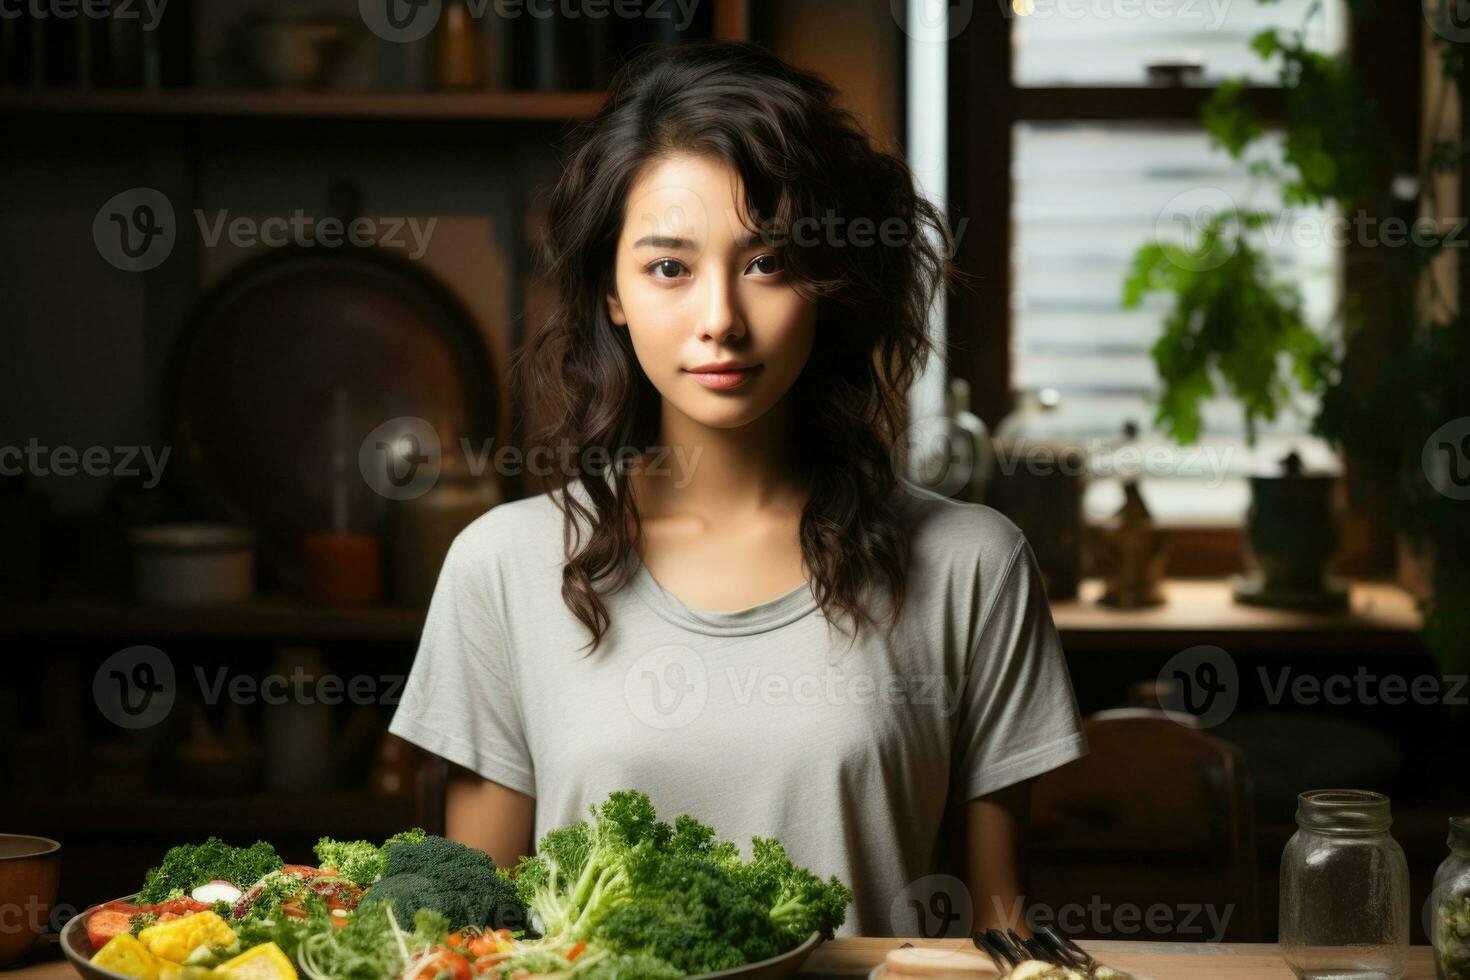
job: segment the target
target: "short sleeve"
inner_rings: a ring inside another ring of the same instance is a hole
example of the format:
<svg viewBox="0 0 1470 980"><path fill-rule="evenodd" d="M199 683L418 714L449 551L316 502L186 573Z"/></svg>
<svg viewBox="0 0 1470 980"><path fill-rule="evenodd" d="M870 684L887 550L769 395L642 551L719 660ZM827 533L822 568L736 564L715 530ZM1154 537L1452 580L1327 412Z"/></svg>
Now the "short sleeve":
<svg viewBox="0 0 1470 980"><path fill-rule="evenodd" d="M492 589L485 570L490 563L475 555L470 538L462 532L453 542L444 561L429 606L420 644L389 731L405 740L517 792L535 796L534 771L523 724L511 653L491 600L500 591Z"/></svg>
<svg viewBox="0 0 1470 980"><path fill-rule="evenodd" d="M1033 551L1023 537L1017 543L984 616L978 639L969 657L954 749L956 786L968 801L1043 773L1086 754L1087 744L1063 652Z"/></svg>

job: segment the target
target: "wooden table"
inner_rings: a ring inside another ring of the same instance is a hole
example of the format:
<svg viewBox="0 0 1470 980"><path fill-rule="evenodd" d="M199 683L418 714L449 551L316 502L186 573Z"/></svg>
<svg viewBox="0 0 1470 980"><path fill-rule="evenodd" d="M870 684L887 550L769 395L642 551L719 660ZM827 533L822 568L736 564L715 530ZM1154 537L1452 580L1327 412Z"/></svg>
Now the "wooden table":
<svg viewBox="0 0 1470 980"><path fill-rule="evenodd" d="M1100 961L1157 980L1294 980L1293 975L1278 956L1274 945L1234 945L1191 943L1089 942L1081 944ZM854 937L836 939L821 945L812 953L797 975L804 978L865 976L892 949L907 941L921 946L973 950L968 941ZM78 980L76 972L63 959L43 958L9 969L0 968L0 980ZM1403 980L1433 980L1435 972L1429 947L1413 947L1410 952L1410 967Z"/></svg>
<svg viewBox="0 0 1470 980"><path fill-rule="evenodd" d="M1080 944L1100 962L1155 980L1292 980L1295 976L1280 958L1274 945L1137 942L1085 942ZM865 976L890 950L906 942L938 948L975 951L967 940L938 940L856 937L835 939L816 948L797 976L814 978ZM1402 980L1434 980L1433 952L1428 946L1411 948L1409 969Z"/></svg>

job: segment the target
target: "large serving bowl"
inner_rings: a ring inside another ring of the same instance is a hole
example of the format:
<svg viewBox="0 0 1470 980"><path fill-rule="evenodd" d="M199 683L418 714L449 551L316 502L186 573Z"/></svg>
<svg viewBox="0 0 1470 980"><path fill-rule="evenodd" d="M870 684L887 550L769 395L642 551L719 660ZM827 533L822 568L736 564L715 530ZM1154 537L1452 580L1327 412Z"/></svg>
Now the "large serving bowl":
<svg viewBox="0 0 1470 980"><path fill-rule="evenodd" d="M794 974L810 954L822 941L821 934L814 931L806 940L794 949L775 957L728 970L699 975L691 980L784 980ZM93 911L89 910L72 918L61 931L60 944L65 955L84 980L133 980L125 975L94 966L89 960L93 953L86 931L86 919ZM121 901L132 902L137 895L123 897Z"/></svg>

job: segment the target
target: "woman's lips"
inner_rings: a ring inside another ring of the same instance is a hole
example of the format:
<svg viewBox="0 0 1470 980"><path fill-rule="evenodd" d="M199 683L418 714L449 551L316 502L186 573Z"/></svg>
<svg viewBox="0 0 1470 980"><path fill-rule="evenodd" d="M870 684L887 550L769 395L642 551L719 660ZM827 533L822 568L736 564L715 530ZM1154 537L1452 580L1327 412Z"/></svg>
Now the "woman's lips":
<svg viewBox="0 0 1470 980"><path fill-rule="evenodd" d="M745 369L698 372L690 372L695 381L712 390L730 390L745 384L760 368L760 364Z"/></svg>

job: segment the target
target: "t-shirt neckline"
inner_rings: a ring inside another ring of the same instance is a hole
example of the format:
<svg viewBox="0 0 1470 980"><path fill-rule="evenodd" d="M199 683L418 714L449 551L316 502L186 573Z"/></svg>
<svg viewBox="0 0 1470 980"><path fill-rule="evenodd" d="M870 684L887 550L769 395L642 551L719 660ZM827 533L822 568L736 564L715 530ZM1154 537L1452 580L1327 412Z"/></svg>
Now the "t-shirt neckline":
<svg viewBox="0 0 1470 980"><path fill-rule="evenodd" d="M743 636L771 631L808 615L819 606L809 581L782 595L738 610L710 610L689 606L658 583L641 559L635 548L630 548L628 560L633 568L631 581L636 593L663 618L673 624L697 633L713 636Z"/></svg>

